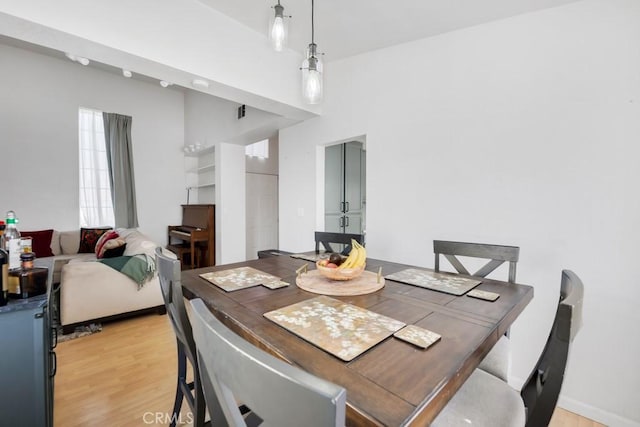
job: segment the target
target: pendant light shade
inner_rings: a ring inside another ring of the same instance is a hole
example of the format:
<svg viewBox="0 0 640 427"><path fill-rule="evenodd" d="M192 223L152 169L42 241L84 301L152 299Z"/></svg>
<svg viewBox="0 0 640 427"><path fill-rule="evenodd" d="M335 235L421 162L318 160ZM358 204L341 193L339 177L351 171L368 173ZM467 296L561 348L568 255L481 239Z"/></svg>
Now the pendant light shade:
<svg viewBox="0 0 640 427"><path fill-rule="evenodd" d="M286 47L288 35L288 24L284 14L284 7L280 5L280 0L274 7L275 13L271 15L269 25L269 39L274 50L280 52Z"/></svg>
<svg viewBox="0 0 640 427"><path fill-rule="evenodd" d="M302 72L302 91L305 101L309 104L317 104L322 102L323 94L323 80L322 75L323 69L323 65L318 57L316 51L317 47L313 42L308 48L301 68Z"/></svg>
<svg viewBox="0 0 640 427"><path fill-rule="evenodd" d="M314 1L311 0L311 42L306 51L305 58L301 66L302 76L302 92L304 100L309 104L317 104L323 101L323 65L319 58L317 50L317 46L314 41Z"/></svg>

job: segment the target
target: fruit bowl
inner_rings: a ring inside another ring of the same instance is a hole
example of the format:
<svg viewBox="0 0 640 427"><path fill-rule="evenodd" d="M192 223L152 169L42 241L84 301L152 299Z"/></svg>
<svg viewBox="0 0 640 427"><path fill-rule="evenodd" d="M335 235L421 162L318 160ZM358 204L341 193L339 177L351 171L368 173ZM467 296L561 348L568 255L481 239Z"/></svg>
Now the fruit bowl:
<svg viewBox="0 0 640 427"><path fill-rule="evenodd" d="M316 267L321 274L327 278L332 280L341 281L345 281L353 279L359 277L365 269L366 264L359 267L351 268L331 268L320 265L318 260L316 263Z"/></svg>

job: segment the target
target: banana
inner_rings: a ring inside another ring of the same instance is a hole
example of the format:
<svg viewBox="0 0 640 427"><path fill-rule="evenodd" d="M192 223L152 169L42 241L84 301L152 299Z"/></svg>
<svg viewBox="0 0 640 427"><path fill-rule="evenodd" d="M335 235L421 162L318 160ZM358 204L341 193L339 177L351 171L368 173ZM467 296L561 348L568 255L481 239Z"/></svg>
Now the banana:
<svg viewBox="0 0 640 427"><path fill-rule="evenodd" d="M360 267L364 266L366 262L366 249L360 245L358 243L358 257L356 262L354 266L359 268Z"/></svg>
<svg viewBox="0 0 640 427"><path fill-rule="evenodd" d="M366 252L365 248L356 241L352 239L351 244L352 248L347 258L338 268L339 269L357 268L363 266L366 261Z"/></svg>
<svg viewBox="0 0 640 427"><path fill-rule="evenodd" d="M338 268L338 269L342 269L351 268L353 264L357 258L358 254L358 251L354 248L353 247L348 256Z"/></svg>

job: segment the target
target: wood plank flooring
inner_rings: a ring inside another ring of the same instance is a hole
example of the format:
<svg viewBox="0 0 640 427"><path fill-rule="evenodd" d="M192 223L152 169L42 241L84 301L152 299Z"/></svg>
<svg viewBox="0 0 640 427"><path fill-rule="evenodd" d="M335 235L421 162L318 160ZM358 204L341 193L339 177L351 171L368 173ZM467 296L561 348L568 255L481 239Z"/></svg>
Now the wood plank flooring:
<svg viewBox="0 0 640 427"><path fill-rule="evenodd" d="M168 425L174 398L177 370L175 338L167 316L151 315L105 324L102 332L62 343L56 348L58 368L55 380L54 423L55 427L127 426ZM602 427L604 426L558 407L551 422L550 427ZM178 425L189 425L191 418L185 402Z"/></svg>

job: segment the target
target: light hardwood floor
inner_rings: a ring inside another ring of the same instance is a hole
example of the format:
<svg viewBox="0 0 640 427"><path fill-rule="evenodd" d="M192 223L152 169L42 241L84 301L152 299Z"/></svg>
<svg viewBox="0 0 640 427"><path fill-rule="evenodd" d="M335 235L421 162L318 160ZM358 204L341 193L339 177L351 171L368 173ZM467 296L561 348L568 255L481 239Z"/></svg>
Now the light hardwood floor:
<svg viewBox="0 0 640 427"><path fill-rule="evenodd" d="M167 316L153 314L127 320L106 324L101 332L59 344L56 350L58 363L55 385L54 418L56 427L125 426L168 425L170 413L173 403L177 371L175 338ZM558 408L551 422L550 427L600 427L603 425ZM188 425L190 414L183 413L179 425Z"/></svg>

